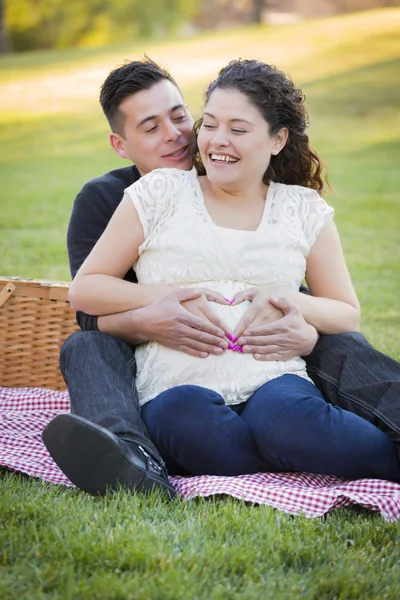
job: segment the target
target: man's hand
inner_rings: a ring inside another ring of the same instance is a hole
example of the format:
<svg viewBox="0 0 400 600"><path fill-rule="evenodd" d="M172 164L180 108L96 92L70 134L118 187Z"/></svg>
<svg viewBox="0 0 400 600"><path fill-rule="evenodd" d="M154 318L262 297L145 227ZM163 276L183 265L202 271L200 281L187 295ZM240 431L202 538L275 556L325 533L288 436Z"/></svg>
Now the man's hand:
<svg viewBox="0 0 400 600"><path fill-rule="evenodd" d="M245 329L236 343L243 348L243 353L252 353L256 360L269 361L284 361L292 359L297 356L305 356L311 353L318 339L318 334L315 328L305 321L299 309L287 299L271 297L269 302L284 315L272 322L262 325L255 325L255 320Z"/></svg>
<svg viewBox="0 0 400 600"><path fill-rule="evenodd" d="M181 351L193 356L205 358L210 354L220 355L228 346L223 323L215 316L208 304L208 300L216 301L222 304L230 304L219 294L200 289L176 289L146 307L133 311L133 316L136 325L140 323L139 331L135 332L136 343L145 342L152 340L172 349Z"/></svg>

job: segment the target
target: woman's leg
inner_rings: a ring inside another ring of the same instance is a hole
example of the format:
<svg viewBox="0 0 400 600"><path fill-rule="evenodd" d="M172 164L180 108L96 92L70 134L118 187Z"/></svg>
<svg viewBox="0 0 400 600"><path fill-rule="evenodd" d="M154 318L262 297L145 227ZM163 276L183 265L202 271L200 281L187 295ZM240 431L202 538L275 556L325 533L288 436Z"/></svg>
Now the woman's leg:
<svg viewBox="0 0 400 600"><path fill-rule="evenodd" d="M169 473L199 475L204 474L232 476L247 473L253 473L265 470L265 464L258 452L255 441L247 424L230 408L225 403L222 397L214 391L199 386L183 385L165 391L142 407L142 417L149 433L164 459Z"/></svg>
<svg viewBox="0 0 400 600"><path fill-rule="evenodd" d="M249 426L257 443L259 451L265 460L276 468L288 471L301 471L334 475L351 478L372 478L385 479L400 482L400 464L394 443L389 437L372 424L358 416L326 402L316 387L308 381L295 375L285 375L267 383L254 393L245 406L240 416Z"/></svg>

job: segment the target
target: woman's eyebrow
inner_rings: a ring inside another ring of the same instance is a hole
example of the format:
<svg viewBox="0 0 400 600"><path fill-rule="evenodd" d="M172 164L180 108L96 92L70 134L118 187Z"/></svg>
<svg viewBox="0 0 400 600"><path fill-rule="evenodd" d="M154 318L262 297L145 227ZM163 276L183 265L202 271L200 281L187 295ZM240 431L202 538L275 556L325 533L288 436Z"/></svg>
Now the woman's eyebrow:
<svg viewBox="0 0 400 600"><path fill-rule="evenodd" d="M254 126L254 123L245 119L241 118L232 118L234 119L230 119L229 122L243 122ZM216 118L213 114L208 112L204 112L203 115L204 116L208 116L214 119L216 119Z"/></svg>

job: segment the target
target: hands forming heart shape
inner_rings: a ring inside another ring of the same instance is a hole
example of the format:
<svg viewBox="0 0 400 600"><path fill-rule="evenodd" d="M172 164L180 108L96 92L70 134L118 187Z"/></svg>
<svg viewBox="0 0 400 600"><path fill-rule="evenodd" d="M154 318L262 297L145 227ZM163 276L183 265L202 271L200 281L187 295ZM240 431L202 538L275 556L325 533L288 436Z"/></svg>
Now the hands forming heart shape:
<svg viewBox="0 0 400 600"><path fill-rule="evenodd" d="M197 298L183 303L186 309L198 316L212 323L222 331L229 342L226 349L236 352L242 353L246 339L241 336L251 335L251 328L280 319L283 315L282 311L269 302L271 295L271 290L253 287L237 293L230 299L215 291L207 289L202 289L202 295ZM231 316L228 306L236 309ZM244 306L238 311L237 307L243 302Z"/></svg>

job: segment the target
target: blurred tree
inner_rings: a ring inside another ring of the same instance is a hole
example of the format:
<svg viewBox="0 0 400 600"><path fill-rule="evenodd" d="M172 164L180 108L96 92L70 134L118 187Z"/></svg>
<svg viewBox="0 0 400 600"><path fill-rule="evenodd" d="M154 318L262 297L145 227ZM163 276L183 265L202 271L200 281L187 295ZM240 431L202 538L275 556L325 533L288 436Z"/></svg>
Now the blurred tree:
<svg viewBox="0 0 400 600"><path fill-rule="evenodd" d="M3 54L7 52L7 31L5 22L5 18L4 1L0 0L0 54Z"/></svg>
<svg viewBox="0 0 400 600"><path fill-rule="evenodd" d="M102 45L135 37L169 32L188 19L195 13L199 0L23 0L0 0L4 5L4 31L8 36L10 51L24 51L34 49L60 48L73 46Z"/></svg>
<svg viewBox="0 0 400 600"><path fill-rule="evenodd" d="M253 10L253 22L256 23L261 23L262 21L262 14L264 6L264 0L252 0Z"/></svg>

